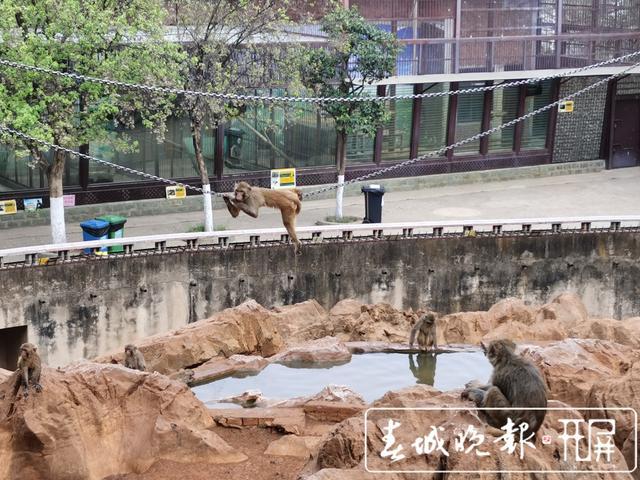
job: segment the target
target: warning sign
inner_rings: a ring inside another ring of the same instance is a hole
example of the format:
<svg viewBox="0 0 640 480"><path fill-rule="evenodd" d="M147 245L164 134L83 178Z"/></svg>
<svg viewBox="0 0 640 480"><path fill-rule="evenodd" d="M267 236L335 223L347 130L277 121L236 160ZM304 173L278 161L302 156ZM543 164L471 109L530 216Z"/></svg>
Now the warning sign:
<svg viewBox="0 0 640 480"><path fill-rule="evenodd" d="M277 169L271 170L271 189L287 188L291 188L296 187L296 177L295 168L287 168L283 169Z"/></svg>
<svg viewBox="0 0 640 480"><path fill-rule="evenodd" d="M17 209L16 200L3 200L5 201L0 201L0 215L12 214L16 214L17 213Z"/></svg>
<svg viewBox="0 0 640 480"><path fill-rule="evenodd" d="M565 113L569 113L574 111L574 101L564 101L559 104L558 111L561 112Z"/></svg>
<svg viewBox="0 0 640 480"><path fill-rule="evenodd" d="M166 189L166 198L169 199L178 199L185 198L186 196L186 188L183 186L167 186Z"/></svg>

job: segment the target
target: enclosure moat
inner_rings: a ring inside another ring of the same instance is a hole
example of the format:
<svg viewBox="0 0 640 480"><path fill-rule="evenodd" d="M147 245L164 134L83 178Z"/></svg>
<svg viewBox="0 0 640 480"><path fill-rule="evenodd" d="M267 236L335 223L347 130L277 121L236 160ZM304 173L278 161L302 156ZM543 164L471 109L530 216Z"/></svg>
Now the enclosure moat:
<svg viewBox="0 0 640 480"><path fill-rule="evenodd" d="M237 396L249 390L259 390L265 398L272 400L281 400L317 394L324 386L332 384L345 386L358 393L369 403L383 396L387 391L396 390L416 384L427 384L444 391L463 387L466 382L475 379L487 381L491 372L491 366L481 351L467 351L447 353L369 353L353 355L351 361L342 365L322 366L311 364L299 364L294 367L277 364L271 364L256 375L234 375L192 388L195 395L208 406L218 406L226 408L233 405L226 403L219 403L221 399Z"/></svg>

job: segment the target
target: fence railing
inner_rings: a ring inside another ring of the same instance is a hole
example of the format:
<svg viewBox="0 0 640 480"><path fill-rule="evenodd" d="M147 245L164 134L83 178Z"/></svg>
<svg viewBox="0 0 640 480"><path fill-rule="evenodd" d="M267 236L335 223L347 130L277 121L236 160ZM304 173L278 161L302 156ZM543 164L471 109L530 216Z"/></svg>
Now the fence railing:
<svg viewBox="0 0 640 480"><path fill-rule="evenodd" d="M510 71L568 68L581 67L636 51L640 46L640 32L626 33L529 36L460 38L425 38L401 40L404 49L398 57L397 66L397 75L417 75L459 73Z"/></svg>
<svg viewBox="0 0 640 480"><path fill-rule="evenodd" d="M542 232L551 234L574 233L585 233L593 231L640 231L640 214L634 215L502 219L407 222L371 224L347 224L300 227L296 230L302 240L316 243L324 240L357 241L362 239L409 238L417 236L440 237L450 235L481 236L486 235L536 235ZM113 253L108 256L123 257L135 256L139 253L164 253L177 248L196 251L200 248L211 248L256 247L291 242L285 228L265 228L224 231L166 234L44 245L22 247L0 250L0 268L12 265L40 265L39 258L61 262L93 257L79 253L85 250L96 253L105 247L123 246L124 253Z"/></svg>

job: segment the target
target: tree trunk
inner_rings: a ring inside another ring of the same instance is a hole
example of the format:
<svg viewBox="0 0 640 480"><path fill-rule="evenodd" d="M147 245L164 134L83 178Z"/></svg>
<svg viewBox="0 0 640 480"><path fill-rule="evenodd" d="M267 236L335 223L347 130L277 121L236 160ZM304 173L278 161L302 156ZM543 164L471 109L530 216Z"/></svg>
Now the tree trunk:
<svg viewBox="0 0 640 480"><path fill-rule="evenodd" d="M336 208L335 215L336 219L341 219L343 216L343 207L344 181L346 165L346 133L342 132L338 132L337 136L336 157L336 162L338 173L338 185L336 196Z"/></svg>
<svg viewBox="0 0 640 480"><path fill-rule="evenodd" d="M54 154L53 164L49 166L47 171L50 195L50 218L52 237L53 244L62 243L66 243L66 229L64 215L63 188L63 178L66 153L56 150Z"/></svg>
<svg viewBox="0 0 640 480"><path fill-rule="evenodd" d="M203 192L204 214L204 230L207 232L212 232L214 228L213 225L213 214L211 192L209 178L202 151L202 137L201 133L202 125L199 121L192 119L191 124L192 140L197 164L201 180Z"/></svg>

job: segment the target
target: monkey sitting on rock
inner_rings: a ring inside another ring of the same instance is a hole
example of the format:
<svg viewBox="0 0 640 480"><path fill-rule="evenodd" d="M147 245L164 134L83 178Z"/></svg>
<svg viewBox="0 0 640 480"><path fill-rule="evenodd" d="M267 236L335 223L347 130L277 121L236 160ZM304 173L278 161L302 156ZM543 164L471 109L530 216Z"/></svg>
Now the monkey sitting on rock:
<svg viewBox="0 0 640 480"><path fill-rule="evenodd" d="M546 415L547 399L547 391L545 383L539 371L533 363L515 354L516 344L510 340L492 340L487 347L483 347L486 357L494 368L489 385L481 385L475 381L468 383L461 395L462 398L472 400L478 408L489 407L514 407L513 409L493 410L481 410L488 424L498 429L504 428L509 417L517 427L524 423L528 425L527 433L531 432L535 434L541 426ZM519 410L518 407L527 408L541 408L541 410Z"/></svg>
<svg viewBox="0 0 640 480"><path fill-rule="evenodd" d="M31 343L25 343L21 345L17 362L17 371L16 382L14 388L13 397L17 395L21 385L23 386L24 398L27 398L29 394L29 386L33 386L38 394L43 390L40 384L40 379L42 366L40 357L37 351L37 347Z"/></svg>
<svg viewBox="0 0 640 480"><path fill-rule="evenodd" d="M418 346L420 350L430 350L428 349L437 350L437 342L436 317L433 312L427 312L422 315L413 327L411 331L409 340L410 348L412 348L417 335Z"/></svg>
<svg viewBox="0 0 640 480"><path fill-rule="evenodd" d="M127 368L134 369L142 371L146 371L146 366L143 354L140 351L135 345L131 344L127 344L125 347L125 353L124 364Z"/></svg>

